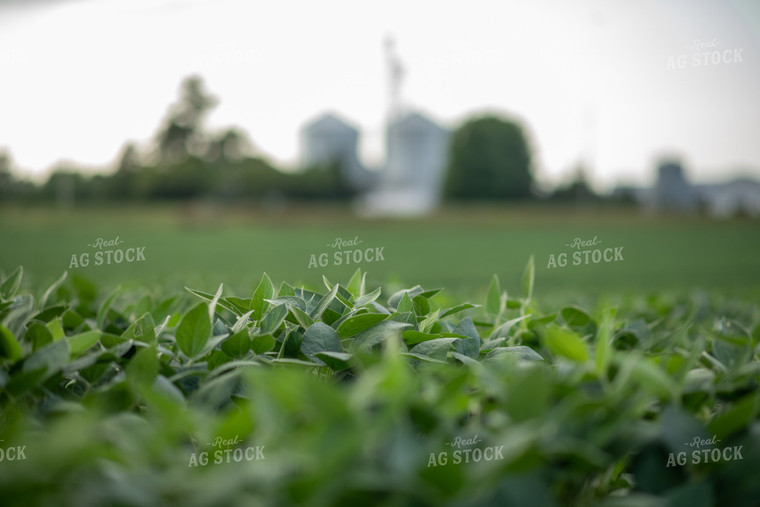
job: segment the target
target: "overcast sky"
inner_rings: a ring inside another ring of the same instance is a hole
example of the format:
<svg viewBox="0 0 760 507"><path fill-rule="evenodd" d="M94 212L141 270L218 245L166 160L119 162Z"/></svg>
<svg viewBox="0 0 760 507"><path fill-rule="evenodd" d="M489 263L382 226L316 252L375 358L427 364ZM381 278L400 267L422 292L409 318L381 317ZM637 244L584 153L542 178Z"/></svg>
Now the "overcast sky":
<svg viewBox="0 0 760 507"><path fill-rule="evenodd" d="M0 1L0 147L9 150L16 166L39 176L64 159L94 168L107 168L128 139L147 145L176 96L181 79L199 73L220 103L209 117L209 128L237 125L249 134L256 148L277 162L287 164L297 160L299 127L324 111L336 111L362 129L361 153L366 162L377 164L383 157L382 133L388 94L383 39L391 34L406 71L401 93L404 105L419 110L451 128L473 113L493 111L521 120L527 128L541 179L554 182L565 178L581 158L587 160L596 186L604 189L618 182L650 183L656 158L667 153L681 155L693 180L725 179L740 173L760 177L760 2L713 0L579 0L470 0L463 2L393 0L369 1L122 0ZM716 50L721 63L711 63Z"/></svg>

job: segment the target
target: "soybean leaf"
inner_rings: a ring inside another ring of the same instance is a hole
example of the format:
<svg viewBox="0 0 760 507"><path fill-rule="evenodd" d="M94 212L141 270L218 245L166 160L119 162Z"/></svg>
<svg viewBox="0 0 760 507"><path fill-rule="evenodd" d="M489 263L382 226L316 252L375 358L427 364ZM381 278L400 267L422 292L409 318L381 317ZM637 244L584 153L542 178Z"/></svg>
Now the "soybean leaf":
<svg viewBox="0 0 760 507"><path fill-rule="evenodd" d="M402 332L402 338L407 345L415 345L421 343L425 341L432 340L443 336L439 333L423 333L419 331L413 330L406 330Z"/></svg>
<svg viewBox="0 0 760 507"><path fill-rule="evenodd" d="M149 346L141 349L134 355L125 368L127 377L129 381L136 385L152 385L158 374L159 368L157 351L155 346Z"/></svg>
<svg viewBox="0 0 760 507"><path fill-rule="evenodd" d="M427 315L430 311L430 304L427 298L422 297L421 295L413 297L414 311L418 316Z"/></svg>
<svg viewBox="0 0 760 507"><path fill-rule="evenodd" d="M532 316L528 314L508 321L496 328L492 332L489 336L489 339L496 339L508 336L510 329L516 324Z"/></svg>
<svg viewBox="0 0 760 507"><path fill-rule="evenodd" d="M231 336L225 339L221 344L222 351L231 357L239 359L245 356L251 348L251 338L246 328L238 331Z"/></svg>
<svg viewBox="0 0 760 507"><path fill-rule="evenodd" d="M430 332L434 326L437 322L439 317L440 309L439 309L429 315L419 323L418 327L419 331L424 332Z"/></svg>
<svg viewBox="0 0 760 507"><path fill-rule="evenodd" d="M115 299L119 294L121 290L120 287L117 286L109 295L104 302L103 302L98 310L96 317L97 327L102 330L112 304Z"/></svg>
<svg viewBox="0 0 760 507"><path fill-rule="evenodd" d="M351 368L350 361L353 357L352 353L340 352L323 351L314 353L314 359L322 361L324 363L334 371L341 371Z"/></svg>
<svg viewBox="0 0 760 507"><path fill-rule="evenodd" d="M501 314L504 308L506 299L502 297L498 275L494 274L488 291L486 302L486 310L488 314L497 317ZM504 305L502 301L502 300L504 300Z"/></svg>
<svg viewBox="0 0 760 507"><path fill-rule="evenodd" d="M257 354L263 354L273 349L276 343L275 340L271 334L267 334L265 335L257 335L252 337L251 344L251 349Z"/></svg>
<svg viewBox="0 0 760 507"><path fill-rule="evenodd" d="M532 297L534 282L535 271L534 258L532 254L524 270L521 283L524 296L526 301L530 301Z"/></svg>
<svg viewBox="0 0 760 507"><path fill-rule="evenodd" d="M260 329L259 334L272 334L280 326L287 315L288 311L287 306L283 304L277 306L271 307L260 323Z"/></svg>
<svg viewBox="0 0 760 507"><path fill-rule="evenodd" d="M301 345L301 350L310 360L315 360L314 354L318 352L343 352L339 335L333 328L321 322L316 322L305 331ZM316 362L320 362L317 358Z"/></svg>
<svg viewBox="0 0 760 507"><path fill-rule="evenodd" d="M354 308L360 308L364 306L374 302L381 294L381 288L379 287L370 293L362 295L362 296L355 300L354 304Z"/></svg>
<svg viewBox="0 0 760 507"><path fill-rule="evenodd" d="M50 332L54 342L63 338L64 338L65 334L63 328L62 321L60 317L54 319L47 323L46 327Z"/></svg>
<svg viewBox="0 0 760 507"><path fill-rule="evenodd" d="M544 335L544 344L553 354L562 356L578 362L585 362L588 358L588 351L586 345L578 334L571 330L553 325L551 325L546 328Z"/></svg>
<svg viewBox="0 0 760 507"><path fill-rule="evenodd" d="M452 331L455 334L461 335L467 337L455 343L455 347L458 352L472 358L477 358L479 354L482 342L471 318L468 316L461 320Z"/></svg>
<svg viewBox="0 0 760 507"><path fill-rule="evenodd" d="M98 342L102 334L102 332L98 330L94 330L78 334L67 338L69 342L71 355L75 357L80 355Z"/></svg>
<svg viewBox="0 0 760 507"><path fill-rule="evenodd" d="M362 274L361 269L357 268L349 282L346 288L351 294L355 300L363 296L365 292L365 285L366 273Z"/></svg>
<svg viewBox="0 0 760 507"><path fill-rule="evenodd" d="M467 303L463 303L447 309L443 311L440 315L440 320L446 317L454 314L468 309L480 307L482 305L478 305Z"/></svg>
<svg viewBox="0 0 760 507"><path fill-rule="evenodd" d="M489 351L483 359L486 360L494 359L499 357L506 356L514 357L519 359L533 361L543 361L543 357L531 348L526 346L513 346L511 347L497 347Z"/></svg>
<svg viewBox="0 0 760 507"><path fill-rule="evenodd" d="M386 320L356 335L351 345L351 350L362 350L371 348L371 347L384 341L394 335L399 335L404 328L409 327L409 324L402 323L388 320Z"/></svg>
<svg viewBox="0 0 760 507"><path fill-rule="evenodd" d="M199 354L205 347L211 333L211 323L209 319L209 315L205 304L199 303L182 317L182 319L177 329L176 336L177 343L181 351L187 356L192 358Z"/></svg>
<svg viewBox="0 0 760 507"><path fill-rule="evenodd" d="M24 337L25 341L31 342L33 351L36 350L53 341L52 335L47 326L37 322L32 322L29 327Z"/></svg>
<svg viewBox="0 0 760 507"><path fill-rule="evenodd" d="M228 301L224 298L222 298L217 301L218 306L220 306L228 310L234 314L240 316L243 312L234 305ZM205 300L210 302L214 299L215 295L202 291L185 287L189 292ZM156 313L158 313L154 311L154 318Z"/></svg>
<svg viewBox="0 0 760 507"><path fill-rule="evenodd" d="M156 341L156 326L150 313L145 313L142 317L129 326L129 327L122 335L122 337L139 341L149 344L154 344Z"/></svg>
<svg viewBox="0 0 760 507"><path fill-rule="evenodd" d="M21 358L22 352L20 345L12 333L6 328L0 324L0 356L7 358L12 362L14 362Z"/></svg>
<svg viewBox="0 0 760 507"><path fill-rule="evenodd" d="M32 372L38 370L43 370L42 379L47 378L60 370L66 363L70 354L70 348L68 340L58 340L49 344L30 355L24 362L22 369L23 372Z"/></svg>
<svg viewBox="0 0 760 507"><path fill-rule="evenodd" d="M223 289L223 282L218 288L218 289L208 306L209 320L213 323L216 311L216 307L218 303L222 293Z"/></svg>
<svg viewBox="0 0 760 507"><path fill-rule="evenodd" d="M412 298L423 293L423 289L418 285L417 285L409 289L403 289L398 291L391 296L388 301L388 306L395 309L401 300L405 293L408 293L409 297Z"/></svg>
<svg viewBox="0 0 760 507"><path fill-rule="evenodd" d="M313 311L310 315L314 320L319 320L319 319L324 311L333 300L338 292L339 286L337 283L330 291L330 292L324 295Z"/></svg>
<svg viewBox="0 0 760 507"><path fill-rule="evenodd" d="M23 274L23 267L20 266L4 280L0 286L0 298L6 300L12 299L15 295L20 285Z"/></svg>
<svg viewBox="0 0 760 507"><path fill-rule="evenodd" d="M398 313L409 312L414 312L414 306L408 292L405 292L399 302L396 310Z"/></svg>
<svg viewBox="0 0 760 507"><path fill-rule="evenodd" d="M410 353L426 356L442 361L446 360L447 355L449 350L456 341L460 340L459 338L447 337L425 341L417 345L410 350Z"/></svg>
<svg viewBox="0 0 760 507"><path fill-rule="evenodd" d="M427 299L429 299L434 296L443 291L443 288L435 288L437 289L432 289L420 292L418 295ZM416 295L411 296L415 298Z"/></svg>
<svg viewBox="0 0 760 507"><path fill-rule="evenodd" d="M274 288L270 278L266 273L264 273L258 286L254 292L251 302L251 310L253 310L253 319L257 321L261 320L269 306L268 300L272 299L274 295Z"/></svg>
<svg viewBox="0 0 760 507"><path fill-rule="evenodd" d="M64 273L52 284L48 287L41 297L38 303L38 308L44 308L50 296L59 288L66 278L68 274L68 271L64 271Z"/></svg>
<svg viewBox="0 0 760 507"><path fill-rule="evenodd" d="M239 317L234 325L230 329L231 333L234 334L246 328L250 320L253 310L249 310L249 311Z"/></svg>
<svg viewBox="0 0 760 507"><path fill-rule="evenodd" d="M388 316L384 314L370 313L356 315L345 320L338 326L337 331L341 338L346 338L355 335L372 327L385 320Z"/></svg>
<svg viewBox="0 0 760 507"><path fill-rule="evenodd" d="M300 309L296 306L291 306L290 310L293 315L300 326L301 325L304 329L310 327L314 323L314 319L305 312Z"/></svg>

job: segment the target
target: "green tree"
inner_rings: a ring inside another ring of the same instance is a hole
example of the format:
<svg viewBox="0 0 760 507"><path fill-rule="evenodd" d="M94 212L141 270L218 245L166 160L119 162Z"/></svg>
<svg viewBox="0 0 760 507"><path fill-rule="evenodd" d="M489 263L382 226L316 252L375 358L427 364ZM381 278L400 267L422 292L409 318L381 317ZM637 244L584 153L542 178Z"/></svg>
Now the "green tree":
<svg viewBox="0 0 760 507"><path fill-rule="evenodd" d="M530 198L533 179L531 171L531 153L523 128L516 122L493 116L486 116L472 119L463 124L454 134L450 145L445 194L448 199L469 200L483 199L490 200L525 199Z"/></svg>
<svg viewBox="0 0 760 507"><path fill-rule="evenodd" d="M170 164L179 163L187 159L189 154L202 155L206 148L206 138L203 128L203 122L208 111L217 104L217 99L207 93L202 79L198 76L190 76L183 81L180 88L180 100L170 108L167 118L156 136L156 141L159 159L162 164Z"/></svg>

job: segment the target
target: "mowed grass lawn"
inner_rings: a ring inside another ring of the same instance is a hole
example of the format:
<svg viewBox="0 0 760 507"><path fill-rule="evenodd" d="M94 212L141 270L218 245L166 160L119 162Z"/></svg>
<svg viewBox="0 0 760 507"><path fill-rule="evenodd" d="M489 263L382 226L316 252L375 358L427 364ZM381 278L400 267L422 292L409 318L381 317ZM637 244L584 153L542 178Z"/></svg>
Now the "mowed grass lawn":
<svg viewBox="0 0 760 507"><path fill-rule="evenodd" d="M197 204L172 206L91 207L62 210L42 207L0 207L0 266L6 273L23 264L27 287L38 290L68 270L91 279L106 289L115 285L158 287L171 291L187 286L213 291L223 281L229 292L246 297L265 270L276 283L283 281L321 286L322 274L335 281L346 281L358 266L368 272L368 282L386 284L390 289L417 284L427 288L444 287L463 298L483 294L495 272L508 292L519 292L521 273L530 255L536 260L536 294L565 298L611 294L650 294L665 291L687 292L697 288L729 296L756 297L760 292L760 222L749 220L714 221L700 218L650 217L634 211L528 207L514 208L448 208L429 218L405 220L365 220L356 217L347 207L316 207L290 209L278 214L264 214L257 208L223 208ZM101 250L143 248L144 261L128 262L95 265L96 239L111 240L118 238L121 244ZM565 246L578 238L598 244L581 250L617 248L623 260L593 263L573 265L573 248ZM563 251L567 256L567 266L548 267L551 254L557 258ZM71 267L72 254L79 260L82 253L89 253L89 266ZM337 238L357 241L357 246L332 247ZM344 260L337 266L335 252L359 249L362 254L338 254ZM363 257L368 250L384 259L370 262Z"/></svg>

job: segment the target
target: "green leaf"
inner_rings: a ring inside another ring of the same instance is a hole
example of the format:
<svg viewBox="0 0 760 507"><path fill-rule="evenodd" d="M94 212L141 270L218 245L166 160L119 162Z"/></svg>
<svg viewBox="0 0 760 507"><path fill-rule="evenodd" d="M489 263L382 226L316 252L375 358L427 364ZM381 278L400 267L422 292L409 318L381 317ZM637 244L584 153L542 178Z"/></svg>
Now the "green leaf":
<svg viewBox="0 0 760 507"><path fill-rule="evenodd" d="M356 335L351 345L351 350L365 350L388 339L393 336L399 336L402 330L411 326L408 324L386 320Z"/></svg>
<svg viewBox="0 0 760 507"><path fill-rule="evenodd" d="M253 319L257 321L261 320L263 316L269 307L269 303L266 301L273 298L274 294L274 288L270 278L266 273L264 273L258 286L254 292L251 302L251 310L253 310Z"/></svg>
<svg viewBox="0 0 760 507"><path fill-rule="evenodd" d="M415 314L419 316L427 315L430 311L431 308L428 299L418 295L413 298L414 310Z"/></svg>
<svg viewBox="0 0 760 507"><path fill-rule="evenodd" d="M361 269L357 268L349 282L346 288L355 300L363 296L365 292L365 285L366 273L362 274Z"/></svg>
<svg viewBox="0 0 760 507"><path fill-rule="evenodd" d="M209 319L213 324L217 305L221 296L223 289L223 284L220 284L217 291L208 306Z"/></svg>
<svg viewBox="0 0 760 507"><path fill-rule="evenodd" d="M709 424L710 432L716 435L721 439L727 438L743 428L746 428L755 418L760 410L760 396L756 393L752 393L731 404L722 412L715 416Z"/></svg>
<svg viewBox="0 0 760 507"><path fill-rule="evenodd" d="M298 323L305 329L311 326L315 321L305 312L296 306L290 306L290 310Z"/></svg>
<svg viewBox="0 0 760 507"><path fill-rule="evenodd" d="M330 291L330 292L324 295L313 311L310 315L315 321L319 320L325 310L335 297L337 293L340 286L337 284L335 284Z"/></svg>
<svg viewBox="0 0 760 507"><path fill-rule="evenodd" d="M522 321L531 317L531 314L527 314L510 320L501 325L492 331L493 332L489 335L489 339L496 339L508 336L510 329L516 324Z"/></svg>
<svg viewBox="0 0 760 507"><path fill-rule="evenodd" d="M102 332L98 330L92 330L75 335L67 338L69 342L71 355L75 357L79 356L99 341L102 334Z"/></svg>
<svg viewBox="0 0 760 507"><path fill-rule="evenodd" d="M468 309L480 307L482 305L478 305L467 303L463 303L447 309L443 311L440 315L440 320L446 317L454 314Z"/></svg>
<svg viewBox="0 0 760 507"><path fill-rule="evenodd" d="M338 333L331 327L321 322L316 322L305 331L301 346L301 350L310 360L315 360L314 355L318 352L343 352L343 350ZM318 359L316 362L320 362Z"/></svg>
<svg viewBox="0 0 760 507"><path fill-rule="evenodd" d="M190 358L192 358L199 354L204 348L211 334L211 324L205 303L199 303L183 316L176 332L176 338L178 346L183 353Z"/></svg>
<svg viewBox="0 0 760 507"><path fill-rule="evenodd" d="M442 361L446 360L448 352L454 343L461 339L457 338L448 337L446 338L439 338L423 342L414 347L410 351L410 353L426 356Z"/></svg>
<svg viewBox="0 0 760 507"><path fill-rule="evenodd" d="M454 344L458 352L472 358L478 358L482 343L481 339L477 331L471 318L468 316L461 320L452 331L455 334L461 335L467 337Z"/></svg>
<svg viewBox="0 0 760 507"><path fill-rule="evenodd" d="M99 329L103 329L108 313L115 298L119 295L121 291L120 287L116 287L109 295L104 302L103 302L98 310L96 317L97 326Z"/></svg>
<svg viewBox="0 0 760 507"><path fill-rule="evenodd" d="M21 358L22 354L22 350L17 340L9 330L0 324L0 356L7 358L11 361L14 362Z"/></svg>
<svg viewBox="0 0 760 507"><path fill-rule="evenodd" d="M433 327L437 322L439 317L440 309L430 314L418 324L418 328L420 332L426 333L432 331Z"/></svg>
<svg viewBox="0 0 760 507"><path fill-rule="evenodd" d="M231 303L225 298L222 298L217 301L218 306L220 306L228 310L234 314L239 316L245 313ZM214 295L203 291L198 290L185 287L186 290L195 295L205 300L210 302L214 299ZM158 312L154 312L154 317L155 317ZM172 301L167 301L170 305Z"/></svg>
<svg viewBox="0 0 760 507"><path fill-rule="evenodd" d="M64 271L64 273L52 284L48 287L41 297L38 303L38 308L45 308L47 302L50 297L61 285L67 277L69 271Z"/></svg>
<svg viewBox="0 0 760 507"><path fill-rule="evenodd" d="M63 320L59 317L48 322L46 326L50 333L54 342L65 337L65 334L63 328L62 321Z"/></svg>
<svg viewBox="0 0 760 507"><path fill-rule="evenodd" d="M423 289L418 285L417 285L409 289L403 289L398 291L391 296L388 301L388 305L392 308L396 308L405 293L409 293L409 297L412 298L423 293Z"/></svg>
<svg viewBox="0 0 760 507"><path fill-rule="evenodd" d="M358 309L371 303L375 301L381 294L381 288L379 287L370 293L362 295L362 296L355 300L354 304L354 308Z"/></svg>
<svg viewBox="0 0 760 507"><path fill-rule="evenodd" d="M123 338L131 339L151 345L156 343L155 323L150 313L144 313L138 320L131 324L127 330L122 335Z"/></svg>
<svg viewBox="0 0 760 507"><path fill-rule="evenodd" d="M408 292L405 292L402 297L398 304L396 311L399 313L408 312L414 312L414 306Z"/></svg>
<svg viewBox="0 0 760 507"><path fill-rule="evenodd" d="M389 315L377 313L367 313L356 315L345 320L338 326L337 331L341 338L347 338L358 334L378 324L386 319Z"/></svg>
<svg viewBox="0 0 760 507"><path fill-rule="evenodd" d="M526 346L514 346L510 347L496 347L489 351L483 359L486 360L490 360L506 356L517 358L522 360L535 361L544 361L543 357L531 348Z"/></svg>
<svg viewBox="0 0 760 507"><path fill-rule="evenodd" d="M288 313L288 307L284 304L279 305L271 308L270 309L260 323L260 330L257 334L272 334L277 330L284 320Z"/></svg>
<svg viewBox="0 0 760 507"><path fill-rule="evenodd" d="M588 358L588 351L586 345L578 334L571 330L553 325L549 325L546 329L544 336L544 344L553 354L562 356L578 362L585 362Z"/></svg>
<svg viewBox="0 0 760 507"><path fill-rule="evenodd" d="M32 344L33 350L36 350L53 341L52 335L47 326L38 322L32 322L29 327L24 337L24 339Z"/></svg>
<svg viewBox="0 0 760 507"><path fill-rule="evenodd" d="M439 333L432 334L430 333L423 333L419 331L413 330L406 330L402 332L402 338L407 345L415 345L421 343L425 341L432 340L443 336Z"/></svg>
<svg viewBox="0 0 760 507"><path fill-rule="evenodd" d="M661 368L646 358L634 356L629 356L629 360L633 361L633 366L630 377L635 379L648 391L654 395L672 399L677 397L678 390L674 380Z"/></svg>
<svg viewBox="0 0 760 507"><path fill-rule="evenodd" d="M15 295L20 285L23 274L23 267L20 266L4 280L0 286L0 298L7 300L12 299Z"/></svg>
<svg viewBox="0 0 760 507"><path fill-rule="evenodd" d="M234 334L242 330L247 329L247 327L250 322L250 318L254 310L249 310L244 314L238 317L237 321L230 329L231 334Z"/></svg>
<svg viewBox="0 0 760 507"><path fill-rule="evenodd" d="M125 369L126 375L128 380L136 385L152 385L158 374L159 370L159 365L157 351L154 345L140 349L130 360Z"/></svg>
<svg viewBox="0 0 760 507"><path fill-rule="evenodd" d="M560 313L567 326L575 330L584 335L589 334L596 335L597 327L596 323L588 312L577 306L569 306L562 309Z"/></svg>
<svg viewBox="0 0 760 507"><path fill-rule="evenodd" d="M535 271L534 258L532 254L523 272L521 284L524 296L526 301L530 301L532 297L534 283Z"/></svg>
<svg viewBox="0 0 760 507"><path fill-rule="evenodd" d="M226 309L228 304L232 306L237 310L232 312L238 316L245 314L250 311L252 312L251 307L252 299L248 298L241 298L230 296L232 297L221 298L218 304Z"/></svg>
<svg viewBox="0 0 760 507"><path fill-rule="evenodd" d="M251 348L251 338L247 329L242 329L226 339L221 344L222 351L231 357L239 359L245 356Z"/></svg>
<svg viewBox="0 0 760 507"><path fill-rule="evenodd" d="M276 341L270 333L265 335L259 335L253 336L251 343L251 347L253 351L257 354L263 354L271 350L275 347Z"/></svg>
<svg viewBox="0 0 760 507"><path fill-rule="evenodd" d="M596 340L596 348L595 361L597 373L601 378L605 379L608 366L612 356L612 343L613 311L606 311L602 317L601 324L598 329Z"/></svg>
<svg viewBox="0 0 760 507"><path fill-rule="evenodd" d="M49 344L30 355L24 362L22 369L23 372L31 372L39 370L43 371L41 380L49 377L55 373L61 370L68 360L70 352L69 343L67 340L58 340Z"/></svg>
<svg viewBox="0 0 760 507"><path fill-rule="evenodd" d="M499 316L502 310L500 303L500 284L498 275L494 274L488 291L486 302L486 310L488 314L495 316Z"/></svg>
<svg viewBox="0 0 760 507"><path fill-rule="evenodd" d="M339 352L324 351L314 353L314 359L321 361L334 371L341 371L351 368L350 361L353 357L351 353Z"/></svg>

